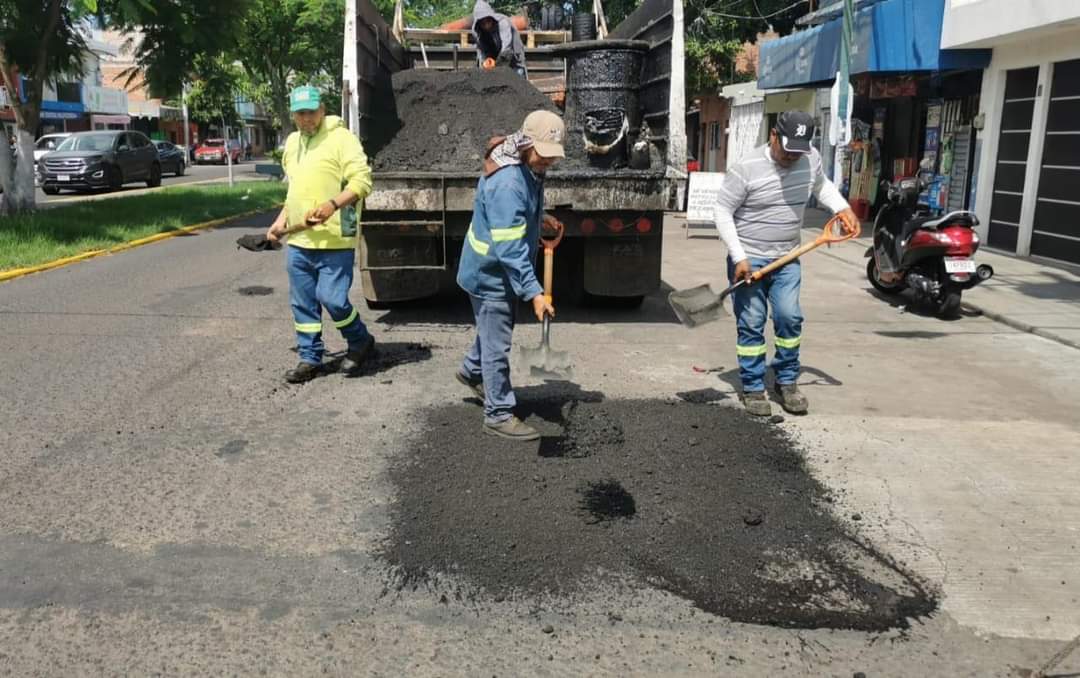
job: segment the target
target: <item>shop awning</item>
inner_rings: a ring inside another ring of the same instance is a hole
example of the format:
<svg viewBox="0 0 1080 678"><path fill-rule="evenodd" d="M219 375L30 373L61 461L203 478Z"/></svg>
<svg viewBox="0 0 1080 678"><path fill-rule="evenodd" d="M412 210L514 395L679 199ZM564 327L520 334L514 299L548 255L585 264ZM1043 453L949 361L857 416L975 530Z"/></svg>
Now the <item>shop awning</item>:
<svg viewBox="0 0 1080 678"><path fill-rule="evenodd" d="M945 0L883 0L856 12L854 43L851 56L851 73L904 73L980 69L988 66L992 50L941 50L940 45ZM761 45L758 87L762 89L790 88L833 81L839 68L841 33L841 19L835 19L819 26Z"/></svg>

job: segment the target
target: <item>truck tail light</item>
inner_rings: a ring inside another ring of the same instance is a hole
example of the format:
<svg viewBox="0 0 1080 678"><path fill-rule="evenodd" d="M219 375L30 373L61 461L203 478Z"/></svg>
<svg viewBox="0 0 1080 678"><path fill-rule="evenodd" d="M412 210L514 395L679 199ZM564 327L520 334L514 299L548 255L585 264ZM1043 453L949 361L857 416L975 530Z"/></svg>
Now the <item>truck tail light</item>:
<svg viewBox="0 0 1080 678"><path fill-rule="evenodd" d="M646 217L641 217L636 223L636 229L639 233L644 234L651 232L653 225L650 219Z"/></svg>
<svg viewBox="0 0 1080 678"><path fill-rule="evenodd" d="M591 235L595 232L596 228L596 222L591 218L584 218L580 223L580 228L583 234L587 236Z"/></svg>
<svg viewBox="0 0 1080 678"><path fill-rule="evenodd" d="M614 233L618 233L622 232L625 228L625 224L622 219L615 217L608 222L608 229Z"/></svg>

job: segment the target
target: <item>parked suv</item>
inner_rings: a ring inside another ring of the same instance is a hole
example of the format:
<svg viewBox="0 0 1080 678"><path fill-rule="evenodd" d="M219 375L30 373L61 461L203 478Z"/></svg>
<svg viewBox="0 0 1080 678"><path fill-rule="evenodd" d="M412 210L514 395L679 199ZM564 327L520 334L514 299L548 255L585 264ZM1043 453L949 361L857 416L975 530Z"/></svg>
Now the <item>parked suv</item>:
<svg viewBox="0 0 1080 678"><path fill-rule="evenodd" d="M219 138L206 140L195 150L195 158L196 164L215 163L224 165L228 162L225 151L226 143L224 139ZM242 150L240 143L236 140L228 140L228 152L231 157L231 164L237 164L240 162Z"/></svg>
<svg viewBox="0 0 1080 678"><path fill-rule="evenodd" d="M64 189L83 189L106 188L114 191L127 183L144 180L149 188L161 185L161 167L157 149L142 132L117 130L74 133L54 151L45 156L39 164L38 176L43 192L53 195Z"/></svg>

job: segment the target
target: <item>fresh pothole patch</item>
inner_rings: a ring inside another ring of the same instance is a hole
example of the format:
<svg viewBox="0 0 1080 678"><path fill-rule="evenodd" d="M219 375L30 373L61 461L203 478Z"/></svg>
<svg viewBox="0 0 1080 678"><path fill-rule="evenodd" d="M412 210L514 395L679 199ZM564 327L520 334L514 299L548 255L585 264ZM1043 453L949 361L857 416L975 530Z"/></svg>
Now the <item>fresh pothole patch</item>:
<svg viewBox="0 0 1080 678"><path fill-rule="evenodd" d="M830 508L828 491L807 472L801 452L782 430L731 408L661 400L610 401L537 389L519 396L520 412L545 435L539 443L521 444L486 436L480 431L481 410L473 404L454 404L428 411L424 435L411 441L390 474L398 492L384 553L399 587L459 582L498 600L508 596L574 596L589 591L604 571L687 598L702 610L742 622L801 628L838 628L877 631L907 626L912 618L927 616L937 608L936 595L889 557L862 543Z"/></svg>

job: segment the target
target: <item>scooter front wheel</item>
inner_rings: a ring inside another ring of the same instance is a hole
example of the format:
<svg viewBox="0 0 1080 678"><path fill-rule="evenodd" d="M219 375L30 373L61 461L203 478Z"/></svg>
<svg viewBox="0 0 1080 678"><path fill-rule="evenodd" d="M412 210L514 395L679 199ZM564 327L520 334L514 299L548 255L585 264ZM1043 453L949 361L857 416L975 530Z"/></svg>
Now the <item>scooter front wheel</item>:
<svg viewBox="0 0 1080 678"><path fill-rule="evenodd" d="M883 282L880 277L880 273L875 259L872 255L868 260L866 271L867 279L876 290L882 293L893 295L901 293L906 288L902 278L894 282L890 283Z"/></svg>

